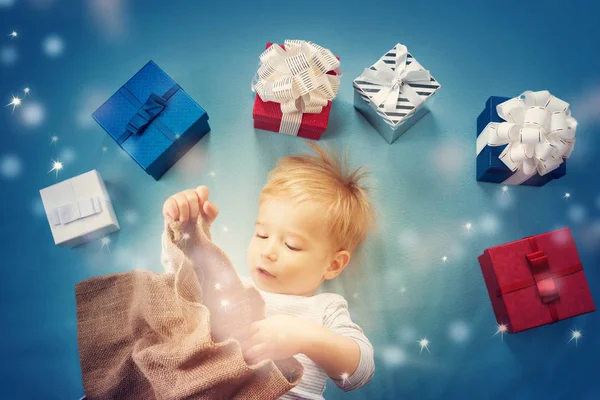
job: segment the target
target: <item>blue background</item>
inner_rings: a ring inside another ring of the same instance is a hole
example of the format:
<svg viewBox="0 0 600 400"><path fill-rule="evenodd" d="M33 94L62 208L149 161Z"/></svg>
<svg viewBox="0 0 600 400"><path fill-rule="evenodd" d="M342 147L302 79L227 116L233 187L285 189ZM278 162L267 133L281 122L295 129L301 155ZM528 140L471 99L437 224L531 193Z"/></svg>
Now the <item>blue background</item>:
<svg viewBox="0 0 600 400"><path fill-rule="evenodd" d="M378 3L341 1L214 3L191 1L117 1L0 0L0 97L5 105L31 87L20 108L0 108L1 267L0 292L0 397L8 399L77 399L83 394L76 339L74 285L89 277L140 268L162 271L159 260L163 202L174 192L204 184L221 211L213 230L214 240L229 254L241 273L246 275L245 252L252 234L259 192L278 157L308 149L302 139L252 129L250 82L266 42L290 39L312 40L340 55L344 75L323 142L349 150L352 165L366 165L378 183L374 197L380 224L341 276L325 288L347 297L353 316L371 338L376 351L376 373L369 386L346 394L330 383L324 395L329 399L405 398L418 399L595 399L600 398L597 362L600 354L600 313L593 313L514 335L494 336L497 326L476 258L485 248L564 226L571 226L597 306L600 302L599 246L600 242L599 136L600 82L598 5L590 1L418 2L383 1ZM545 90L569 102L579 123L576 146L565 177L542 188L512 187L504 194L499 185L475 182L475 123L489 95L516 96L526 90ZM90 117L92 112L151 58L208 111L212 130L157 183L142 171ZM442 85L429 114L391 146L352 108L352 80L400 41ZM104 249L98 240L75 249L55 248L39 197L38 189L96 168L107 183L121 227ZM51 34L63 43L63 52L44 50L43 42ZM65 163L59 174L49 173L54 159ZM572 328L584 334L578 342L570 341ZM421 337L430 340L429 352L419 347Z"/></svg>

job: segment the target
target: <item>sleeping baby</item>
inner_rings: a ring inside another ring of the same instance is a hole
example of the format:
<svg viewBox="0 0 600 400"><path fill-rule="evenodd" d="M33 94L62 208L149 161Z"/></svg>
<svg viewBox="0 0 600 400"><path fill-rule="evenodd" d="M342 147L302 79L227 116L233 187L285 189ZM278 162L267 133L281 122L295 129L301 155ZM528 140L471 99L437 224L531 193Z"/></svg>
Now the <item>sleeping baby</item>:
<svg viewBox="0 0 600 400"><path fill-rule="evenodd" d="M247 251L247 262L251 278L240 277L244 283L254 285L265 300L266 318L251 324L232 336L240 342L245 360L251 365L266 359L279 360L294 356L304 367L304 374L299 384L280 399L322 399L328 376L341 390L350 391L366 385L375 374L373 347L361 328L351 320L347 302L341 295L330 293L314 294L324 281L333 279L341 273L375 221L375 213L366 188L359 183L365 174L360 167L350 174L346 160L342 161L328 150L310 142L314 153L283 157L269 174L267 183L261 190L255 230ZM185 190L170 197L164 204L165 225L174 220L185 222L196 219L201 212L212 222L218 216L218 207L209 201L209 189L203 185L195 189ZM166 270L174 270L165 248L165 237L163 233L162 264Z"/></svg>

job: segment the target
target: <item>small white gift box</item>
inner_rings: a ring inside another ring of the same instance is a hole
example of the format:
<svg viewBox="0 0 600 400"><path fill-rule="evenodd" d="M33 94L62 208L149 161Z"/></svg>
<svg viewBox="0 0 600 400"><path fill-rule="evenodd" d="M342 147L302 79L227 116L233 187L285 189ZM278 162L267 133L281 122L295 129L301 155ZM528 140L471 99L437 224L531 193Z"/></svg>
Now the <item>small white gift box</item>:
<svg viewBox="0 0 600 400"><path fill-rule="evenodd" d="M365 69L361 75L354 80L354 105L377 130L386 141L391 144L429 111L427 103L431 104L431 98L442 86L414 59L405 46L399 43L370 67Z"/></svg>
<svg viewBox="0 0 600 400"><path fill-rule="evenodd" d="M105 185L98 171L93 170L40 190L41 197L55 243L57 246L73 247L109 234L120 229L114 210Z"/></svg>

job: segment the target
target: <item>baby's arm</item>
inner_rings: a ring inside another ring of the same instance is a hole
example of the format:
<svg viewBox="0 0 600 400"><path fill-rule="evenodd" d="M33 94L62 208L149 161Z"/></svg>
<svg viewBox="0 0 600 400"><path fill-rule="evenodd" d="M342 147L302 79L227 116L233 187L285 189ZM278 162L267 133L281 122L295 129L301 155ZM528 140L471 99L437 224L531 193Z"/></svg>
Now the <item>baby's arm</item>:
<svg viewBox="0 0 600 400"><path fill-rule="evenodd" d="M373 377L375 368L374 363L374 353L372 345L360 327L351 321L347 302L344 298L338 297L325 309L324 329L315 331L311 343L304 354L323 369L339 388L347 392L361 387L367 384Z"/></svg>

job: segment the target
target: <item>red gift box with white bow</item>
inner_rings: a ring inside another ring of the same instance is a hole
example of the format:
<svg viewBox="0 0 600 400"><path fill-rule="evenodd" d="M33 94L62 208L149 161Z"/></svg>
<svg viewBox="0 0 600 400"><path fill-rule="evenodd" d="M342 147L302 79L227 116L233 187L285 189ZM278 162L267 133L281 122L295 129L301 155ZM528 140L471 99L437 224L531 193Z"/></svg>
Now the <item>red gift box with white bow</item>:
<svg viewBox="0 0 600 400"><path fill-rule="evenodd" d="M319 139L328 126L332 100L337 95L341 73L339 59L328 50L310 42L295 40L286 40L284 45L268 43L265 51L260 57L261 63L252 87L256 94L253 110L254 127L257 128L315 140Z"/></svg>
<svg viewBox="0 0 600 400"><path fill-rule="evenodd" d="M557 230L487 249L479 258L479 262L498 324L505 325L510 334L552 323L596 310L574 240L569 227Z"/></svg>

